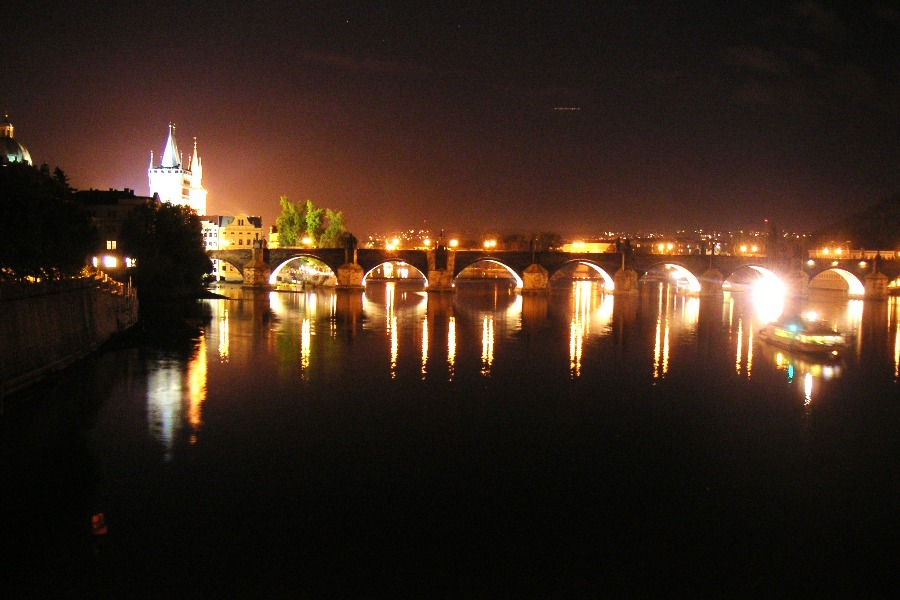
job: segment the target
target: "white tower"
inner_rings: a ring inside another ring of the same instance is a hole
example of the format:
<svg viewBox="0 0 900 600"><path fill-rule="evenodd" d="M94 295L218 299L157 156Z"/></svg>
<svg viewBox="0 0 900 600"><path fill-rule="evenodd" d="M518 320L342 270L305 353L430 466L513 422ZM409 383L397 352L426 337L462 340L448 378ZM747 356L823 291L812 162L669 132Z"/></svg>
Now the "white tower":
<svg viewBox="0 0 900 600"><path fill-rule="evenodd" d="M206 191L202 186L202 164L199 157L195 137L194 150L190 164L184 169L182 156L178 149L175 138L174 125L170 123L168 136L159 165L153 165L153 154L151 150L150 165L148 171L150 195L158 194L162 201L177 204L186 205L202 216L206 214Z"/></svg>

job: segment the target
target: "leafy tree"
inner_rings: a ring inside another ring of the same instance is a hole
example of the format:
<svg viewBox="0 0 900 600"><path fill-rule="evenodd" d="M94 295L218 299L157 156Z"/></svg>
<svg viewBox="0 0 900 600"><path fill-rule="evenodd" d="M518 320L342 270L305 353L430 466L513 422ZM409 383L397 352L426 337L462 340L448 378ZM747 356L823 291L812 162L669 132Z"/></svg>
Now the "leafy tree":
<svg viewBox="0 0 900 600"><path fill-rule="evenodd" d="M327 248L343 247L345 244L345 236L346 232L343 223L343 216L341 211L334 211L330 209L325 209L325 218L327 225L324 231L320 237L318 247Z"/></svg>
<svg viewBox="0 0 900 600"><path fill-rule="evenodd" d="M290 201L287 196L281 196L280 201L282 211L280 216L276 218L276 225L279 237L279 245L287 247L300 245L306 226L306 219L303 207L298 206Z"/></svg>
<svg viewBox="0 0 900 600"><path fill-rule="evenodd" d="M149 202L132 211L122 228L121 237L122 250L136 260L133 276L135 285L142 296L162 296L193 292L200 289L204 276L212 272L212 264L204 248L200 219L193 210L185 206L167 203Z"/></svg>
<svg viewBox="0 0 900 600"><path fill-rule="evenodd" d="M314 244L318 246L318 241L324 229L323 220L323 215L324 209L316 208L313 204L311 200L307 200L305 213L306 221L306 234L310 237Z"/></svg>
<svg viewBox="0 0 900 600"><path fill-rule="evenodd" d="M0 170L0 279L20 279L25 277L58 278L77 275L85 265L88 257L98 248L98 238L96 228L87 212L75 204L64 173L58 168L52 177L48 170L20 163L4 164Z"/></svg>
<svg viewBox="0 0 900 600"><path fill-rule="evenodd" d="M343 212L325 208L317 208L310 199L303 204L292 203L286 196L282 196L280 200L282 212L276 219L280 245L285 247L300 246L304 237L309 237L315 247L343 247L346 233L343 222Z"/></svg>

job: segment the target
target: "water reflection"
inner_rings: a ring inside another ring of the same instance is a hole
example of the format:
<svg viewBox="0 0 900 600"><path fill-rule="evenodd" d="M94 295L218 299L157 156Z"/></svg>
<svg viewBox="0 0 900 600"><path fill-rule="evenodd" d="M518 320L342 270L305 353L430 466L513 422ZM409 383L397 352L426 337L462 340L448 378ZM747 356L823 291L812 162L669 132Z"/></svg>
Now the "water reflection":
<svg viewBox="0 0 900 600"><path fill-rule="evenodd" d="M150 367L147 390L147 424L150 435L162 445L166 461L171 459L175 443L186 422L190 429L189 443L195 444L203 423L203 407L207 397L208 369L207 343L205 337L201 336L191 354L186 361L177 356L166 355L156 359Z"/></svg>
<svg viewBox="0 0 900 600"><path fill-rule="evenodd" d="M360 327L368 339L382 339L380 348L365 342L364 361L371 373L380 371L393 380L415 375L419 380L452 381L463 372L490 378L499 365L518 361L520 340L526 341L530 352L560 353L566 357L566 377L571 380L597 376L584 368L594 364L600 372L608 361L651 361L650 378L661 383L680 365L726 353L734 373L743 378L770 377L773 369L786 384L801 387L805 399L813 403L821 383L839 376L848 364L820 363L770 348L755 333L768 321L788 311L814 311L835 328L850 333L855 341L849 359L877 369L870 356L882 356L894 381L900 380L900 334L897 327L898 299L879 304L829 298L784 301L750 293L726 292L723 297L688 297L662 282L648 285L638 297L608 295L593 282L574 282L567 295L524 296L502 285L468 286L454 294L431 294L393 282L368 285L364 293L321 290L307 293L271 293L263 302L245 291L236 293L231 301L214 301L214 325L208 333L218 363L226 366L236 361L235 344L248 334L244 325L235 330L236 323L256 322L252 336L265 338L279 350L286 373L307 381L322 344L340 337L355 338ZM176 400L164 369L154 375L157 403L155 415L161 439L170 439L178 417L163 408ZM564 319L565 326L556 337L552 332L556 319ZM254 352L240 342L241 363ZM269 324L267 313L276 318Z"/></svg>

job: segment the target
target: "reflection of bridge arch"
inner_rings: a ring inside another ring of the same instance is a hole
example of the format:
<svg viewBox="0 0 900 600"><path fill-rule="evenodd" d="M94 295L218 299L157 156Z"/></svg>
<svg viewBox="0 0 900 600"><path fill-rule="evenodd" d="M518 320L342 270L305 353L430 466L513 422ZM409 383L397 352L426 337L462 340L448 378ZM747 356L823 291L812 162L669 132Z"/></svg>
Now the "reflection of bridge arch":
<svg viewBox="0 0 900 600"><path fill-rule="evenodd" d="M603 288L608 291L612 291L614 288L614 281L611 275L604 268L592 261L581 259L576 259L564 263L551 274L550 273L550 278L561 276L561 273L568 267L583 265L589 268L598 274L602 279L604 283Z"/></svg>
<svg viewBox="0 0 900 600"><path fill-rule="evenodd" d="M830 289L825 287L812 286L814 281L819 280L831 273L838 275L847 285L847 294L851 297L864 297L865 293L865 289L863 284L857 276L850 272L842 268L836 267L823 270L809 280L810 288L821 289Z"/></svg>
<svg viewBox="0 0 900 600"><path fill-rule="evenodd" d="M525 285L520 275L511 267L498 259L486 257L468 264L457 273L454 278L454 281L458 280L464 271L470 268L477 268L477 265L481 263L487 263L503 267L510 277L515 280L517 289L520 289Z"/></svg>

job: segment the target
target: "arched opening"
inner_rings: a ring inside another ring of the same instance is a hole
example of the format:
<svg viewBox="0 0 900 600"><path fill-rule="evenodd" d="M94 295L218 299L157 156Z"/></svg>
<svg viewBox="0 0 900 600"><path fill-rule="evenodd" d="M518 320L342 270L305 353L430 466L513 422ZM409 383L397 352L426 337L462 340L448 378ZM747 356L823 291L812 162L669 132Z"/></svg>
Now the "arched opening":
<svg viewBox="0 0 900 600"><path fill-rule="evenodd" d="M779 318L784 309L786 290L785 285L775 273L766 268L754 265L740 268L728 276L723 283L723 291L730 294L735 293L751 293L755 313L764 324Z"/></svg>
<svg viewBox="0 0 900 600"><path fill-rule="evenodd" d="M699 294L701 291L701 285L696 276L683 266L672 263L667 263L655 266L648 270L642 280L647 281L661 282L665 284L673 287L676 293L689 294Z"/></svg>
<svg viewBox="0 0 900 600"><path fill-rule="evenodd" d="M843 269L837 268L833 268L820 273L810 280L808 285L810 292L814 292L824 294L831 294L854 297L863 297L865 293L864 287L861 281L853 274Z"/></svg>
<svg viewBox="0 0 900 600"><path fill-rule="evenodd" d="M549 284L553 288L566 287L570 287L581 282L591 283L603 290L611 292L614 288L614 283L613 279L605 270L598 266L589 262L583 261L573 261L566 264L556 271L550 278Z"/></svg>
<svg viewBox="0 0 900 600"><path fill-rule="evenodd" d="M273 270L268 281L277 289L304 289L313 287L336 286L336 277L333 271L323 262L313 257L307 256L297 256L283 263Z"/></svg>
<svg viewBox="0 0 900 600"><path fill-rule="evenodd" d="M508 266L498 261L490 259L483 259L473 263L462 270L454 280L454 287L482 287L489 286L497 288L502 287L507 287L511 289L521 289L524 285L520 276Z"/></svg>
<svg viewBox="0 0 900 600"><path fill-rule="evenodd" d="M410 285L417 287L423 287L427 286L427 277L417 268L403 261L389 261L376 266L363 277L363 285L374 284L381 284L392 282L405 286Z"/></svg>

